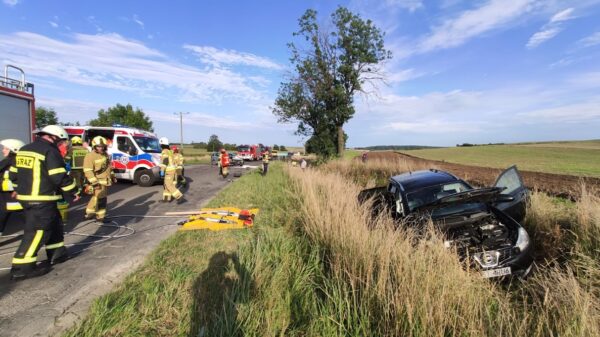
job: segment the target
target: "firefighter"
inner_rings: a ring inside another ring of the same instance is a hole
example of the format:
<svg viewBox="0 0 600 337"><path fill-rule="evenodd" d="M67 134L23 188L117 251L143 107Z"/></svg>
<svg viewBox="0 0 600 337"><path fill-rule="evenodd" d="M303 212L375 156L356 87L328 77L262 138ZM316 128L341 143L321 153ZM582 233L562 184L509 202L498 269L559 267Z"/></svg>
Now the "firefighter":
<svg viewBox="0 0 600 337"><path fill-rule="evenodd" d="M2 235L10 215L23 210L22 205L13 197L14 187L9 177L9 169L15 165L16 152L25 144L21 141L16 139L6 139L1 141L0 140L0 145L2 145L2 152L5 158L0 163L0 176L2 180L1 184L0 195L0 236Z"/></svg>
<svg viewBox="0 0 600 337"><path fill-rule="evenodd" d="M85 156L89 153L88 148L83 145L82 137L76 136L71 138L71 149L66 158L65 159L66 163L70 166L71 169L70 174L73 179L77 185L78 191L82 191L84 183L85 177L83 170L83 165Z"/></svg>
<svg viewBox="0 0 600 337"><path fill-rule="evenodd" d="M186 180L184 176L184 169L183 165L184 163L184 159L183 155L179 150L177 146L173 146L172 148L173 154L173 159L176 166L176 183L181 183L181 185L186 185Z"/></svg>
<svg viewBox="0 0 600 337"><path fill-rule="evenodd" d="M68 253L64 245L62 222L57 208L57 201L64 198L75 203L79 198L75 183L67 173L64 161L58 149L58 145L68 139L68 135L62 127L55 125L49 125L35 132L38 136L35 141L20 148L15 159L15 166L10 168L10 179L16 186L17 199L22 204L25 214L25 222L23 238L12 260L11 278L16 280L43 275L49 271L51 265L65 261L68 257ZM48 263L37 265L37 254L42 245L45 245ZM62 196L56 192L61 191Z"/></svg>
<svg viewBox="0 0 600 337"><path fill-rule="evenodd" d="M219 161L218 161L220 169L220 175L224 178L222 179L226 179L229 173L228 169L229 165L229 156L225 149L221 149L220 152L219 157Z"/></svg>
<svg viewBox="0 0 600 337"><path fill-rule="evenodd" d="M270 157L270 155L269 151L266 151L263 156L262 163L263 161L263 176L267 174L268 170L269 161Z"/></svg>
<svg viewBox="0 0 600 337"><path fill-rule="evenodd" d="M173 198L176 200L178 205L186 201L181 192L177 189L176 184L177 167L173 157L173 153L170 149L169 144L169 140L165 137L159 138L159 143L162 149L161 154L160 174L164 181L164 186L162 202L170 202Z"/></svg>
<svg viewBox="0 0 600 337"><path fill-rule="evenodd" d="M85 219L91 219L95 217L98 222L105 222L107 202L107 192L109 186L116 182L116 179L112 169L111 161L107 152L107 143L105 138L101 136L97 136L92 139L91 144L93 150L85 155L83 163L83 172L89 186L88 191L92 196L85 210Z"/></svg>

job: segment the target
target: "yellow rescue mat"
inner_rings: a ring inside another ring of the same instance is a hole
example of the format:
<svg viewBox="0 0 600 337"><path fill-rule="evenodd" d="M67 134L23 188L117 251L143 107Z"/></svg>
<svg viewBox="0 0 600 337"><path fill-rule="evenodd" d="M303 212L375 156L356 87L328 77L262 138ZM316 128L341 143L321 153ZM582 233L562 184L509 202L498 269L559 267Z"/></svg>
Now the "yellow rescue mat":
<svg viewBox="0 0 600 337"><path fill-rule="evenodd" d="M186 212L168 212L167 215L189 215L189 219L179 224L183 225L179 230L191 230L206 229L216 231L234 229L239 229L252 227L254 223L254 219L259 210L258 208L248 209L242 209L231 207L224 207L220 208L203 208L198 211Z"/></svg>

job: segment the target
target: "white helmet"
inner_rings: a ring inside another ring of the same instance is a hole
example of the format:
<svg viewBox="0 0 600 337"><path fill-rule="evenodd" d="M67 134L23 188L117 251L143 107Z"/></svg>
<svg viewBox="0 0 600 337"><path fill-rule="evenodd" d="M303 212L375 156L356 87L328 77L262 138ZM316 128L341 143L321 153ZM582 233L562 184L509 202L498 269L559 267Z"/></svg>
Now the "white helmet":
<svg viewBox="0 0 600 337"><path fill-rule="evenodd" d="M166 145L168 146L170 144L168 138L164 137L161 137L159 140L159 144L162 145Z"/></svg>
<svg viewBox="0 0 600 337"><path fill-rule="evenodd" d="M36 134L42 133L55 136L61 139L66 140L68 139L68 135L66 131L61 126L55 125L49 125L35 131Z"/></svg>
<svg viewBox="0 0 600 337"><path fill-rule="evenodd" d="M0 145L8 149L12 152L14 153L18 152L21 147L25 145L22 141L15 139L6 139L1 141L0 140Z"/></svg>

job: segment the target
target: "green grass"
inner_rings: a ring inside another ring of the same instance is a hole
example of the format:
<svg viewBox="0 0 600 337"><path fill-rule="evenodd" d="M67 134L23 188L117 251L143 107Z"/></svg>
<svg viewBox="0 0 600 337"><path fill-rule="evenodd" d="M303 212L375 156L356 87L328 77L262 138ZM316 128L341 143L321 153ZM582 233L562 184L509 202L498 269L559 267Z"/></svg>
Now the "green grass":
<svg viewBox="0 0 600 337"><path fill-rule="evenodd" d="M600 177L600 142L596 142L550 143L527 144L521 145L499 145L445 148L407 151L401 152L426 159L438 160L455 163L488 167L505 168L516 163L520 169L524 170L562 174Z"/></svg>
<svg viewBox="0 0 600 337"><path fill-rule="evenodd" d="M220 331L222 336L229 336L229 329L235 329L234 321L221 321L232 318L222 316L230 307L232 290L252 284L247 266L254 260L253 247L262 247L262 242L271 243L272 249L283 249L283 244L271 242L279 240L277 235L265 235L264 231L282 232L281 227L289 222L288 212L280 211L290 195L284 188L288 183L279 165L274 164L268 176L264 177L255 172L244 176L229 186L209 203L208 207L233 206L244 208L260 207L254 229L246 230L211 232L207 231L194 231L178 232L162 242L142 266L130 275L110 293L97 299L93 304L86 318L77 326L68 331L64 336L197 336L199 330ZM265 236L274 237L267 240L259 239ZM280 315L272 315L275 320ZM215 335L210 333L205 336Z"/></svg>
<svg viewBox="0 0 600 337"><path fill-rule="evenodd" d="M346 149L343 154L343 158L347 160L350 160L356 157L361 155L363 151L356 150Z"/></svg>

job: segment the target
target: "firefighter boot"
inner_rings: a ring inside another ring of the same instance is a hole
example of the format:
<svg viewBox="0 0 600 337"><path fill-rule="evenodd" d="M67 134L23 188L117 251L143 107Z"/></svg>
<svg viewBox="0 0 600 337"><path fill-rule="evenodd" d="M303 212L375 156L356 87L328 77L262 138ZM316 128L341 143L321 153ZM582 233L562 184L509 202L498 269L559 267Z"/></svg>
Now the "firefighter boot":
<svg viewBox="0 0 600 337"><path fill-rule="evenodd" d="M67 260L71 257L70 256L67 249L63 246L55 249L46 250L47 257L50 264L53 265L65 262Z"/></svg>
<svg viewBox="0 0 600 337"><path fill-rule="evenodd" d="M10 271L11 276L11 280L19 281L30 278L41 276L47 274L51 269L49 264L43 264L37 265L34 263L30 263L17 266L13 265Z"/></svg>

